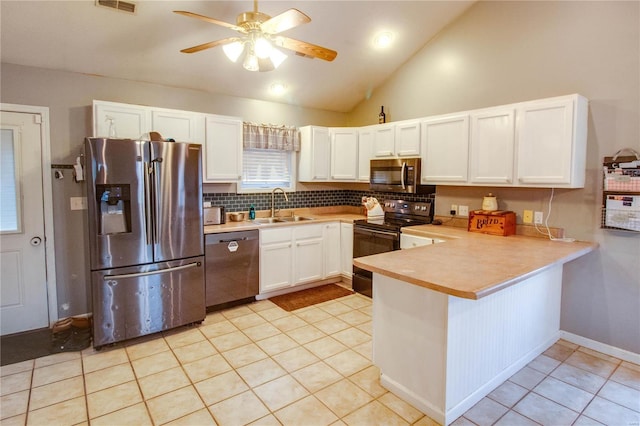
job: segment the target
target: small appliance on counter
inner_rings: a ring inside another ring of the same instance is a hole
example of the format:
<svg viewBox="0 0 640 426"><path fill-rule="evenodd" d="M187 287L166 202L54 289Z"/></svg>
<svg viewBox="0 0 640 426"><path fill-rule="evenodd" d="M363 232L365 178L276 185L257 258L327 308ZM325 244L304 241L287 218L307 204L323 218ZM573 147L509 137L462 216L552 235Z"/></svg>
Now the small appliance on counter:
<svg viewBox="0 0 640 426"><path fill-rule="evenodd" d="M378 200L374 197L366 197L366 199L362 202L366 210L366 215L368 219L383 219L384 215L384 212Z"/></svg>
<svg viewBox="0 0 640 426"><path fill-rule="evenodd" d="M483 197L482 208L482 210L489 211L494 211L498 210L498 204L496 196L495 196L491 193L487 194L489 195Z"/></svg>
<svg viewBox="0 0 640 426"><path fill-rule="evenodd" d="M207 207L203 209L203 217L204 225L211 225L224 224L226 221L225 210L224 206L210 206L212 207Z"/></svg>

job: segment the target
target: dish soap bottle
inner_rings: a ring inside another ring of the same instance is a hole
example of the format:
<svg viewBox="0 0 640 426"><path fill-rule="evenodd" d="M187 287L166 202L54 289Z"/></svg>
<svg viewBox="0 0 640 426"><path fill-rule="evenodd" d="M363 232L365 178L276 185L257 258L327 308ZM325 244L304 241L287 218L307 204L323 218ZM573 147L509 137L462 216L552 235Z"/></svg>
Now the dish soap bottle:
<svg viewBox="0 0 640 426"><path fill-rule="evenodd" d="M253 203L250 207L249 212L249 220L255 220L256 215L255 213L255 209L253 205Z"/></svg>

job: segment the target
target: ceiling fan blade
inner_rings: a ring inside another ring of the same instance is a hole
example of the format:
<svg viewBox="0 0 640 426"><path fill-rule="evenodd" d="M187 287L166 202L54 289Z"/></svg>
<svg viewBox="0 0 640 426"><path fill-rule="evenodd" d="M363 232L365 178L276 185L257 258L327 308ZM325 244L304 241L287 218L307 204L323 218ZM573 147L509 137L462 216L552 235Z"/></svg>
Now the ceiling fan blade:
<svg viewBox="0 0 640 426"><path fill-rule="evenodd" d="M178 11L173 11L174 13L189 17L191 17L205 21L211 23L225 27L229 28L242 33L246 33L246 30L236 25L232 24L202 15L191 12L186 11L182 11L176 10Z"/></svg>
<svg viewBox="0 0 640 426"><path fill-rule="evenodd" d="M308 57L322 59L328 61L333 61L337 55L336 51L306 42L284 37L277 37L276 44L287 49L292 50Z"/></svg>
<svg viewBox="0 0 640 426"><path fill-rule="evenodd" d="M181 50L182 53L194 53L221 45L230 43L241 40L239 38L233 37L232 38L228 38L210 42L195 46Z"/></svg>
<svg viewBox="0 0 640 426"><path fill-rule="evenodd" d="M292 8L272 18L261 24L262 31L269 34L277 34L311 21L310 17L298 10Z"/></svg>

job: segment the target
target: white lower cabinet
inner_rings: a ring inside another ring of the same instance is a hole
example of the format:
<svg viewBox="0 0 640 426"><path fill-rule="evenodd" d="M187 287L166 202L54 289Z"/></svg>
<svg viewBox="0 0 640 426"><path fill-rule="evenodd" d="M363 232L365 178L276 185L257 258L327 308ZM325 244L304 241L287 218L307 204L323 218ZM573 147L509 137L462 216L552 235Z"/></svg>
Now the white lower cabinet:
<svg viewBox="0 0 640 426"><path fill-rule="evenodd" d="M336 276L340 274L340 232L339 222L327 224L323 223L278 227L260 230L260 290L261 294L322 280L331 276ZM337 251L337 261L329 254L330 250Z"/></svg>
<svg viewBox="0 0 640 426"><path fill-rule="evenodd" d="M340 239L341 267L342 275L351 279L353 268L353 223L340 223Z"/></svg>
<svg viewBox="0 0 640 426"><path fill-rule="evenodd" d="M342 270L341 259L341 227L339 222L331 222L323 225L324 241L324 270L323 279L340 275Z"/></svg>
<svg viewBox="0 0 640 426"><path fill-rule="evenodd" d="M302 284L320 280L323 278L324 267L323 256L323 232L322 225L319 224L315 225L307 225L297 226L293 228L294 240L294 251L293 255L294 261L294 285Z"/></svg>
<svg viewBox="0 0 640 426"><path fill-rule="evenodd" d="M265 293L271 291L289 287L293 284L292 276L293 260L293 227L281 227L279 228L260 230L260 293Z"/></svg>

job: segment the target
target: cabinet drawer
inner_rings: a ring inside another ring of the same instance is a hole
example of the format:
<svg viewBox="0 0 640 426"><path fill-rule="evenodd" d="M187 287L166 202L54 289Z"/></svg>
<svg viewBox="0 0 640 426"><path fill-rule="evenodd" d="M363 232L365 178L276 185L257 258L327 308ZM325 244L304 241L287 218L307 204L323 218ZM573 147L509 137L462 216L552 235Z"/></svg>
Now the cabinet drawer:
<svg viewBox="0 0 640 426"><path fill-rule="evenodd" d="M297 240L309 238L322 238L323 234L322 225L318 224L313 224L311 225L300 225L295 227L294 231L295 239Z"/></svg>
<svg viewBox="0 0 640 426"><path fill-rule="evenodd" d="M290 242L292 238L292 228L288 227L279 228L260 230L260 239L261 245L276 243L285 242Z"/></svg>

